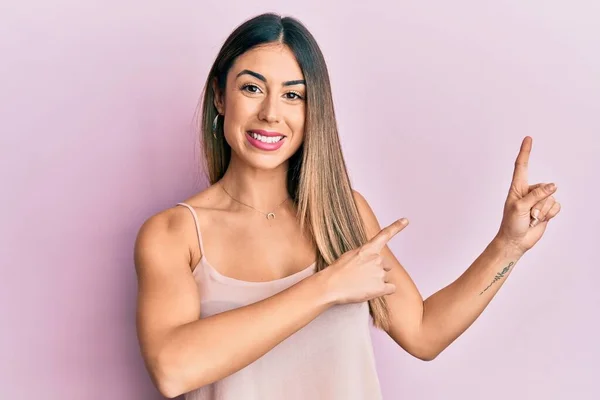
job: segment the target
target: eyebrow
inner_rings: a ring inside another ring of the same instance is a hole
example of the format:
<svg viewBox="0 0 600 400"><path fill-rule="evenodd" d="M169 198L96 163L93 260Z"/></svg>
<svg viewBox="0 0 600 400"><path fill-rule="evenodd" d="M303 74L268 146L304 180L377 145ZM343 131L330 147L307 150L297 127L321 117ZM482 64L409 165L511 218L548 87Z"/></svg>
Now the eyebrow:
<svg viewBox="0 0 600 400"><path fill-rule="evenodd" d="M247 74L253 76L258 79L266 83L267 79L262 75L256 72L246 69L244 69L244 70L237 74L236 78L242 75ZM302 84L306 85L306 81L303 79L299 80L295 80L287 81L283 83L283 86L288 86Z"/></svg>

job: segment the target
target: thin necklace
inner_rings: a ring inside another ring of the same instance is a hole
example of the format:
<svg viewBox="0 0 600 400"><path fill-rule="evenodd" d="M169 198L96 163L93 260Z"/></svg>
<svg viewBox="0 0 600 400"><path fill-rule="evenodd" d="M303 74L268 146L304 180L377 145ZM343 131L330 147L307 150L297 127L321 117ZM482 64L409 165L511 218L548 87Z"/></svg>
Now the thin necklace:
<svg viewBox="0 0 600 400"><path fill-rule="evenodd" d="M275 215L274 211L267 213L266 213L251 206L236 199L227 192L222 183L220 185L227 195L233 200L241 204L251 208L265 215L267 219L274 219ZM276 209L286 202L289 198L290 197L286 197L286 199L277 206L274 208Z"/></svg>

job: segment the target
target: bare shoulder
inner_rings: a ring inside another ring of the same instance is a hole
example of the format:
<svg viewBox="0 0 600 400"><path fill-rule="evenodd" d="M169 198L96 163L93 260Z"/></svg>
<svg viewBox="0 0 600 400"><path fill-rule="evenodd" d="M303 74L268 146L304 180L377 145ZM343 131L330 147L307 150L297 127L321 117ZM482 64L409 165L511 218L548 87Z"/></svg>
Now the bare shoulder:
<svg viewBox="0 0 600 400"><path fill-rule="evenodd" d="M362 194L357 190L356 189L352 189L354 199L358 208L368 206L368 204L366 200Z"/></svg>
<svg viewBox="0 0 600 400"><path fill-rule="evenodd" d="M164 254L175 255L182 260L184 256L189 259L190 253L190 249L187 238L191 226L193 230L193 221L188 210L180 206L175 206L159 212L146 219L139 229L135 242L134 251L135 265L138 272L143 266L152 265L146 261L157 257L160 253Z"/></svg>
<svg viewBox="0 0 600 400"><path fill-rule="evenodd" d="M356 190L353 189L353 197L359 213L367 234L367 238L369 239L376 235L381 229L380 225L376 216L374 212L368 202L362 194Z"/></svg>
<svg viewBox="0 0 600 400"><path fill-rule="evenodd" d="M149 264L143 261L149 258L155 259L159 258L163 259L167 253L170 257L180 260L185 257L187 261L187 265L192 266L192 259L197 259L201 256L198 244L195 223L189 209L182 206L174 205L169 208L161 211L151 216L144 221L137 234L134 251L136 269ZM182 201L196 209L209 209L218 204L218 198L215 194L214 185Z"/></svg>

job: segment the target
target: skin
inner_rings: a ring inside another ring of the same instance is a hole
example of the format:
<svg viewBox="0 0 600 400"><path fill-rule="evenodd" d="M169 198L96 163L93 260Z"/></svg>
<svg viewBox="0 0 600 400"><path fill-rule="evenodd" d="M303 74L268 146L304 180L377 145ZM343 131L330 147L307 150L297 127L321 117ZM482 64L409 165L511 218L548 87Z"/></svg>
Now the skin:
<svg viewBox="0 0 600 400"><path fill-rule="evenodd" d="M199 320L200 298L192 272L201 258L194 224L187 209L179 207L170 208L150 218L141 228L136 241L135 256L139 285L137 322L142 354L155 384L164 396L173 397L227 376L253 362L334 304L344 303L339 295L353 285L363 287L368 281L373 291L386 295L392 323L387 333L398 345L420 360L432 360L475 321L505 281L522 255L540 240L550 220L558 214L560 206L551 195L557 190L544 190L540 184L529 185L526 172L533 139L526 137L519 151L500 229L481 254L454 282L424 300L404 267L386 244L409 224L399 220L382 229L366 199L356 190L354 196L370 241L358 250L345 254L340 262L263 301ZM224 118L225 138L233 150L229 168L220 182L185 200L197 210L207 258L224 275L244 281L270 281L301 271L314 262L315 248L299 228L292 202L288 201L274 210L287 196L286 183L287 160L301 146L304 134L304 84L283 85L304 78L292 52L283 45L270 45L254 49L240 56L228 74L226 90L215 98L215 105ZM245 135L250 128L277 131L287 136L285 145L275 152L265 152L248 145ZM264 212L276 211L276 220L267 220L263 214L232 200L220 185L224 186L233 197ZM530 226L532 211L541 210L537 225ZM247 70L259 73L266 82L249 73L239 74Z"/></svg>
<svg viewBox="0 0 600 400"><path fill-rule="evenodd" d="M233 65L228 75L225 93L221 93L213 82L213 88L217 94L215 105L220 114L224 116L225 139L232 149L232 160L222 181L231 195L261 210L269 210L281 202L287 195L285 181L289 158L299 149L304 137L305 99L306 88L304 84L285 85L283 83L303 81L303 74L292 53L287 47L279 45L267 45L249 51L240 56ZM246 139L246 132L251 129L261 129L278 132L286 136L284 145L276 152L262 151L251 146ZM244 71L254 72L265 78L266 82Z"/></svg>
<svg viewBox="0 0 600 400"><path fill-rule="evenodd" d="M287 197L286 180L289 159L301 146L304 136L305 95L306 91L303 74L292 53L287 47L279 45L268 45L253 49L238 57L228 74L225 92L220 92L214 82L215 106L220 114L224 116L224 129L225 139L232 149L231 163L219 184L188 201L205 209L219 209L218 217L227 224L214 224L206 223L208 247L212 248L211 261L225 275L249 281L264 281L280 278L304 269L314 261L314 249L309 239L300 233L293 205L289 201L278 207ZM286 136L284 145L277 152L266 152L253 147L246 138L246 132L252 128L278 132ZM233 198L264 212L276 211L276 220L270 221L262 214L232 200L220 186L221 184ZM238 252L229 252L230 243L239 243ZM243 263L247 266L242 272L238 266ZM210 220L210 212L201 211ZM268 252L269 256L266 265L264 255Z"/></svg>
<svg viewBox="0 0 600 400"><path fill-rule="evenodd" d="M224 129L225 139L232 149L231 163L220 183L185 201L201 208L199 212L206 220L201 222L207 247L211 249L210 261L225 275L248 281L266 281L280 278L302 270L314 262L315 250L309 239L299 231L293 205L289 201L278 207L287 197L286 180L289 159L300 147L304 138L305 97L306 89L302 72L290 49L281 45L267 45L250 50L237 58L228 75L225 92L220 92L214 81L215 106L224 119ZM286 136L284 145L277 152L268 152L257 149L248 143L245 133L252 128L278 132ZM232 197L266 213L276 209L276 220L269 221L260 213L234 201L223 191L221 184ZM238 243L238 252L230 252L230 243ZM213 218L227 223L211 224ZM199 260L199 254L195 254L193 261ZM242 263L246 266L242 272L239 267ZM268 252L268 260L263 256Z"/></svg>
<svg viewBox="0 0 600 400"><path fill-rule="evenodd" d="M386 245L381 252L383 263L390 268L385 279L396 286L397 290L386 297L391 315L391 326L388 333L393 340L410 353L424 360L433 360L471 325L483 311L509 276L519 259L541 239L549 223L560 211L560 205L552 195L558 188L549 188L542 184L528 185L528 165L533 139L527 135L523 141L515 163L513 178L505 204L503 218L499 231L482 253L459 278L424 301L405 269ZM357 193L357 201L361 215L366 224L369 238L382 234L387 241L402 228L397 222L381 231L376 217L364 198ZM538 223L532 220L535 210L539 210Z"/></svg>

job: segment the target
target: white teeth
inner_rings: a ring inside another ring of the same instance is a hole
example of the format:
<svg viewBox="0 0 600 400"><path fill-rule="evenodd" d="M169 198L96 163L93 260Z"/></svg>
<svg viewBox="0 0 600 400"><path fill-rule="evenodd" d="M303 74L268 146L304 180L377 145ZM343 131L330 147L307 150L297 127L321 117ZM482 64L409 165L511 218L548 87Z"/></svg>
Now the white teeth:
<svg viewBox="0 0 600 400"><path fill-rule="evenodd" d="M251 132L252 137L255 139L265 143L274 143L279 142L282 138L283 140L283 136L272 137L268 137L257 134L258 133Z"/></svg>

